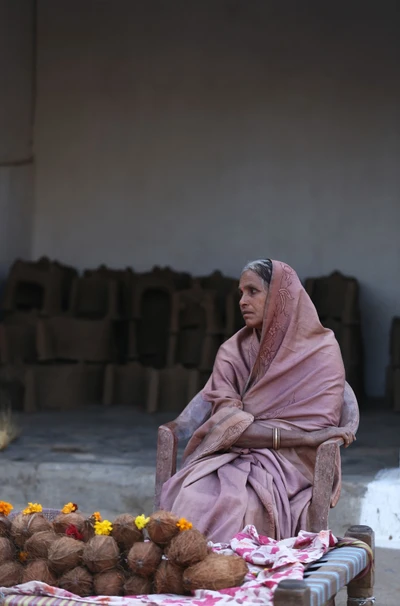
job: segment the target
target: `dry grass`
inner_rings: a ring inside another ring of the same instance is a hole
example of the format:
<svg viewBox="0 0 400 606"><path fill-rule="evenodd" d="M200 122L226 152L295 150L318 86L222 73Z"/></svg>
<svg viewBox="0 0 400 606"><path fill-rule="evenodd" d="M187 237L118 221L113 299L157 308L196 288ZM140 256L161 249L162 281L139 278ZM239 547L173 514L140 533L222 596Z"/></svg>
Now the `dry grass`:
<svg viewBox="0 0 400 606"><path fill-rule="evenodd" d="M20 435L20 431L14 419L11 408L10 406L0 406L0 451L5 450L9 445L13 441Z"/></svg>

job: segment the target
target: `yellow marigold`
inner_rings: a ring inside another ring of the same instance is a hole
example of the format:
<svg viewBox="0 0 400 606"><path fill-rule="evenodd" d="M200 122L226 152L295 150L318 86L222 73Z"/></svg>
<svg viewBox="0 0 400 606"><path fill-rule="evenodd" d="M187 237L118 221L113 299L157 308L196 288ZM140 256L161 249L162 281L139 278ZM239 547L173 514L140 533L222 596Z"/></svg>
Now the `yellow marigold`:
<svg viewBox="0 0 400 606"><path fill-rule="evenodd" d="M178 521L177 526L180 531L188 530L192 528L192 523L187 521L185 518L182 518Z"/></svg>
<svg viewBox="0 0 400 606"><path fill-rule="evenodd" d="M61 512L64 514L68 514L74 512L78 509L78 506L74 503L70 502L66 504L65 504L62 509Z"/></svg>
<svg viewBox="0 0 400 606"><path fill-rule="evenodd" d="M101 522L102 520L101 514L97 511L93 513L91 517L95 519L96 521Z"/></svg>
<svg viewBox="0 0 400 606"><path fill-rule="evenodd" d="M19 552L18 557L20 561L21 562L25 562L27 560L28 556L28 552L24 551L20 551L22 552Z"/></svg>
<svg viewBox="0 0 400 606"><path fill-rule="evenodd" d="M97 535L110 535L110 534L112 530L112 525L110 521L106 520L102 521L96 521L94 525L95 533Z"/></svg>
<svg viewBox="0 0 400 606"><path fill-rule="evenodd" d="M28 507L24 509L22 513L25 515L31 514L34 513L42 512L42 505L35 503L28 502Z"/></svg>
<svg viewBox="0 0 400 606"><path fill-rule="evenodd" d="M0 515L8 516L13 508L13 506L9 503L4 501L0 501Z"/></svg>
<svg viewBox="0 0 400 606"><path fill-rule="evenodd" d="M136 527L140 530L144 529L150 519L150 517L145 517L144 513L140 515L138 515L135 519L135 523Z"/></svg>

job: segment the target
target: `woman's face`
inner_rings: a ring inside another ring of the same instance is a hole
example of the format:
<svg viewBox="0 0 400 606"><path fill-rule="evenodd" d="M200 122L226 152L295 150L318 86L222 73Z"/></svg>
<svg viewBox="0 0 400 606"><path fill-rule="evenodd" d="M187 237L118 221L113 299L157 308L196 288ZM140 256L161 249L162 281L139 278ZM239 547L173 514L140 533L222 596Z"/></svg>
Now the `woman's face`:
<svg viewBox="0 0 400 606"><path fill-rule="evenodd" d="M241 276L239 284L239 291L241 296L239 306L247 327L261 330L263 322L265 305L268 293L268 289L261 278L256 273L251 270L246 270Z"/></svg>

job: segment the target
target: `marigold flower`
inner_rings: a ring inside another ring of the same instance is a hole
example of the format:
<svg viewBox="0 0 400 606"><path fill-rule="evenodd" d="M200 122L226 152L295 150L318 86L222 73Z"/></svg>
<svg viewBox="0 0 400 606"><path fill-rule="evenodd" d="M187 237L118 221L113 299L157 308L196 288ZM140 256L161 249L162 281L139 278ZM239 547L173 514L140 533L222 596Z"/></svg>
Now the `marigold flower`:
<svg viewBox="0 0 400 606"><path fill-rule="evenodd" d="M96 521L101 522L102 520L102 518L100 512L97 511L93 513L91 517L95 519Z"/></svg>
<svg viewBox="0 0 400 606"><path fill-rule="evenodd" d="M135 519L135 523L136 527L140 530L144 529L150 519L150 517L145 517L144 513L140 515L138 515Z"/></svg>
<svg viewBox="0 0 400 606"><path fill-rule="evenodd" d="M192 528L192 523L187 521L185 518L180 518L180 520L176 524L180 531L188 530Z"/></svg>
<svg viewBox="0 0 400 606"><path fill-rule="evenodd" d="M0 515L8 516L13 508L13 506L9 503L4 501L0 501Z"/></svg>
<svg viewBox="0 0 400 606"><path fill-rule="evenodd" d="M34 513L38 513L42 512L42 505L35 503L28 502L28 507L24 509L22 513L25 515L31 514Z"/></svg>
<svg viewBox="0 0 400 606"><path fill-rule="evenodd" d="M25 551L20 551L18 555L19 561L23 563L24 562L27 560L29 553Z"/></svg>
<svg viewBox="0 0 400 606"><path fill-rule="evenodd" d="M68 502L70 503L65 504L62 509L61 512L64 514L68 514L74 512L78 509L78 505L74 504L76 503Z"/></svg>
<svg viewBox="0 0 400 606"><path fill-rule="evenodd" d="M97 535L110 535L110 534L112 530L112 525L110 521L106 520L102 521L96 521L94 525L95 533Z"/></svg>

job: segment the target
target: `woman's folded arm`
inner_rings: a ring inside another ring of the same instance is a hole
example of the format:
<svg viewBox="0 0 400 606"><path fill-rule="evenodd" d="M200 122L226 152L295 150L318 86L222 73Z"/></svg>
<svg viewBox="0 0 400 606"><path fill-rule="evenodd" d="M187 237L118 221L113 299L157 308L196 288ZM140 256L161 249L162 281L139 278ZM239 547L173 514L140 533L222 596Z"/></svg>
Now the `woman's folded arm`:
<svg viewBox="0 0 400 606"><path fill-rule="evenodd" d="M287 448L305 446L317 448L323 442L332 438L343 438L345 448L355 440L355 435L348 429L341 427L329 427L314 431L307 431L299 429L288 430L286 429L279 429L279 444L280 448ZM274 429L266 427L255 422L246 429L235 443L234 447L255 449L262 448L272 448L274 444Z"/></svg>

